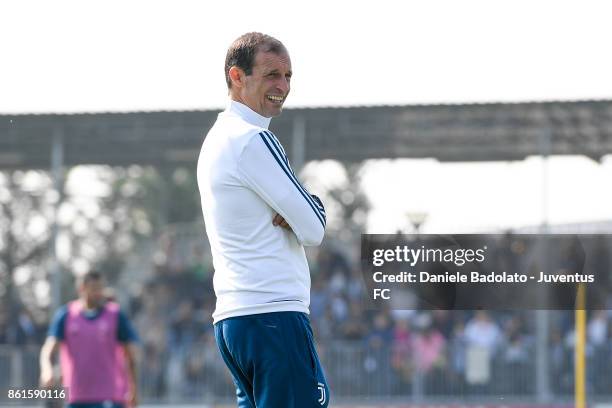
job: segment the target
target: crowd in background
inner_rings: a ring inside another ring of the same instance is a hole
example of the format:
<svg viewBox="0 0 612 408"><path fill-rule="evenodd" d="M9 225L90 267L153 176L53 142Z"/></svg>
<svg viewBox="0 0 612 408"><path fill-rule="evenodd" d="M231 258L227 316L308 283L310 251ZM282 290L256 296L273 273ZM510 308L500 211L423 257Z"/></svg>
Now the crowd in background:
<svg viewBox="0 0 612 408"><path fill-rule="evenodd" d="M467 311L397 311L369 308L364 302L364 284L358 268L339 246L327 245L309 254L312 278L310 317L320 353L332 385L337 390L346 389L357 395L361 392L370 395L406 395L416 390L424 395L481 394L525 395L535 393L536 315L533 311L511 312ZM165 261L157 264L140 291L123 302L139 333L143 355L140 380L145 398L155 398L200 396L231 389L231 382L224 364L218 356L212 328L212 314L215 302L212 284L212 267L205 251L195 246L190 257L174 263L172 255L164 257ZM564 312L550 312L550 338L547 345L552 392L569 395L573 390L574 315L572 311ZM608 374L612 361L612 312L605 310L589 312L587 331L588 387L592 392L605 393L612 389L612 377ZM25 310L18 310L16 319L10 319L6 310L0 310L0 343L21 344L40 344L45 336L46 322L38 322Z"/></svg>
<svg viewBox="0 0 612 408"><path fill-rule="evenodd" d="M417 386L424 395L477 394L501 394L523 395L535 393L536 315L533 311L511 312L464 311L394 311L386 309L373 309L365 303L363 279L356 264L340 246L330 244L308 253L312 279L310 317L322 358L336 389L345 389L366 394L397 395L411 393ZM207 386L213 392L223 385L215 382L229 382L225 368L216 353L211 318L215 300L212 287L212 268L205 252L196 248L190 257L164 257L168 261L158 266L140 297L134 298L130 306L141 335L147 359L147 372L153 385L148 388L162 395L166 393L199 394ZM574 315L572 311L550 313L550 338L546 348L548 354L552 392L570 394L573 390ZM609 375L604 375L612 360L612 315L605 310L589 314L588 331L589 387L595 392L607 392L612 386Z"/></svg>

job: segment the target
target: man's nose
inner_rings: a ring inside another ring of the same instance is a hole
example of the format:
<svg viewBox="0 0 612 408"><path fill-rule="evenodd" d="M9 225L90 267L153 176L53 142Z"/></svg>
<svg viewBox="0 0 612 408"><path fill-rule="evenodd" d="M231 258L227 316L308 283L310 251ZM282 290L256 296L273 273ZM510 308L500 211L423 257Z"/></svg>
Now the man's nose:
<svg viewBox="0 0 612 408"><path fill-rule="evenodd" d="M277 84L278 89L283 92L283 95L285 95L289 92L290 88L289 80L287 78L283 78L279 80Z"/></svg>

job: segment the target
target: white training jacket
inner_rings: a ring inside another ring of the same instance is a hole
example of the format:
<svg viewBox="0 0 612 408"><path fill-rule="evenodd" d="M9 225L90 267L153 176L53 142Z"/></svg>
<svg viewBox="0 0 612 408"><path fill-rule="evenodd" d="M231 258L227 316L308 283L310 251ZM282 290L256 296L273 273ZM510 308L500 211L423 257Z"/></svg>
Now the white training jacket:
<svg viewBox="0 0 612 408"><path fill-rule="evenodd" d="M215 270L213 280L217 301L213 317L214 323L229 317L283 311L309 312L310 292L310 274L303 246L319 245L323 238L326 221L325 210L320 200L306 191L292 171L282 146L273 133L268 130L270 119L260 115L241 103L230 100L225 111L221 112L204 140L197 166L197 176L207 234L210 242ZM275 213L279 213L291 227L292 231L271 224Z"/></svg>

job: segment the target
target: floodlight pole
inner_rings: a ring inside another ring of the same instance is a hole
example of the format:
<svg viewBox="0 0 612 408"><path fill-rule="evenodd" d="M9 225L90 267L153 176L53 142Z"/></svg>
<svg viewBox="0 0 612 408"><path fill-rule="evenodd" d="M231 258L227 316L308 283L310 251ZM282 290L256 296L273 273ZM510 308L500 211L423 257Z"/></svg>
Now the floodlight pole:
<svg viewBox="0 0 612 408"><path fill-rule="evenodd" d="M61 305L61 288L62 284L61 273L61 269L58 258L57 247L57 240L59 231L58 226L58 214L61 201L63 181L64 149L64 135L62 127L56 127L53 131L52 139L51 158L51 172L53 180L54 188L57 194L56 200L53 204L53 216L51 230L51 242L49 248L50 268L52 284L51 299L51 307L50 312L53 313Z"/></svg>

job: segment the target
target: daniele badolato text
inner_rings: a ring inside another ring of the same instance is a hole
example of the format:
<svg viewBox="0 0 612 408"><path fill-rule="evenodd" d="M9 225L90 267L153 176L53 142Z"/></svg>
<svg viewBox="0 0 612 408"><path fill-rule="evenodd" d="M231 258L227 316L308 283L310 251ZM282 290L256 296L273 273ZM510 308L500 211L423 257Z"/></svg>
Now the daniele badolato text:
<svg viewBox="0 0 612 408"><path fill-rule="evenodd" d="M594 275L582 275L577 273L569 275L557 274L546 274L540 270L538 277L528 275L519 273L497 272L484 273L476 271L472 271L467 274L463 272L446 272L442 274L436 274L424 271L416 272L402 272L390 274L378 271L373 274L373 282L380 283L525 283L529 281L534 281L537 283L594 283Z"/></svg>
<svg viewBox="0 0 612 408"><path fill-rule="evenodd" d="M461 271L434 273L426 271L396 272L382 271L373 271L372 279L376 283L524 283L528 282L545 283L594 283L594 275L577 273L569 274L540 272L537 276L516 272L504 272ZM487 246L476 249L451 249L427 248L423 246L416 248L398 245L395 249L375 249L372 253L372 265L379 268L392 263L413 268L418 266L424 269L428 263L437 263L461 268L467 265L476 265L484 263Z"/></svg>

